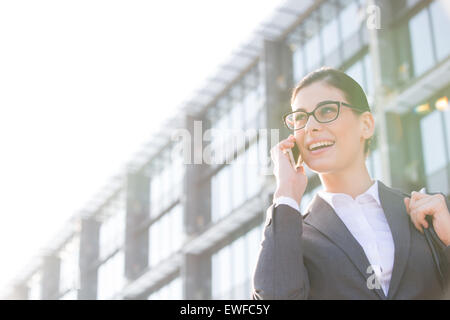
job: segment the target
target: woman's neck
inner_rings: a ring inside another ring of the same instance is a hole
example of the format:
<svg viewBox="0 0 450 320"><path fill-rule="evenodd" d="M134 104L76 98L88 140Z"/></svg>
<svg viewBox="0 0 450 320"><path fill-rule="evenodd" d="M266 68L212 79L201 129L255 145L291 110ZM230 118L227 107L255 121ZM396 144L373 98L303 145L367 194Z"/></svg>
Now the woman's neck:
<svg viewBox="0 0 450 320"><path fill-rule="evenodd" d="M361 163L363 164L355 166L346 168L337 172L325 173L319 174L320 179L323 187L325 191L333 193L344 193L350 195L354 199L359 195L367 191L374 182L370 176L364 162Z"/></svg>

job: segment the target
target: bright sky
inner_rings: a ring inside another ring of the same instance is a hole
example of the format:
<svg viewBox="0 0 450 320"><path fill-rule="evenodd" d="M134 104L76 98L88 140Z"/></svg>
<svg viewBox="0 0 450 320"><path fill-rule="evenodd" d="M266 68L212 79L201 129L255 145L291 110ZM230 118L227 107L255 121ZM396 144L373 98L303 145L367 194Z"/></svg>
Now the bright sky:
<svg viewBox="0 0 450 320"><path fill-rule="evenodd" d="M62 0L48 1L0 0L0 258L0 288L11 281L49 242L69 218L81 209L123 166L149 137L165 111L177 107L236 47L281 0L177 0L152 1L122 0Z"/></svg>

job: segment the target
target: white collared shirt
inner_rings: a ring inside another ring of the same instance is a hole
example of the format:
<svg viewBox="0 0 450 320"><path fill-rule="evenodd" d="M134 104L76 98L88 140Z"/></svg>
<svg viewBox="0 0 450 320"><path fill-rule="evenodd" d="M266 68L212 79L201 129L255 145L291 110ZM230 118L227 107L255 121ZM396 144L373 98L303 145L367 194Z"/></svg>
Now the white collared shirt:
<svg viewBox="0 0 450 320"><path fill-rule="evenodd" d="M378 193L378 182L376 179L371 187L365 192L359 195L354 199L349 195L342 193L332 193L321 190L317 194L331 206L353 236L362 247L379 281L386 296L387 296L394 263L394 251L395 249L391 231L382 208ZM300 212L299 207L296 201L288 197L279 197L274 200L275 206L282 204L288 205Z"/></svg>

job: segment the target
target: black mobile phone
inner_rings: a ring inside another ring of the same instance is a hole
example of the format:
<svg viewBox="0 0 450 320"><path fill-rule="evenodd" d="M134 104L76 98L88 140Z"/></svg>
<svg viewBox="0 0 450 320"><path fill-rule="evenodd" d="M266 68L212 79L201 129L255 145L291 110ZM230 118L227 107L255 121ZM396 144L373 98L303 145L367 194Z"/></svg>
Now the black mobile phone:
<svg viewBox="0 0 450 320"><path fill-rule="evenodd" d="M299 150L299 149L296 143L294 143L294 147L290 149L286 149L285 151L288 155L289 156L291 165L296 169L299 157L301 157Z"/></svg>
<svg viewBox="0 0 450 320"><path fill-rule="evenodd" d="M295 161L295 165L296 164L298 163L298 159L301 158L300 150L299 149L297 145L297 143L295 143L293 148L292 149L293 156ZM304 161L301 161L301 165L303 162Z"/></svg>

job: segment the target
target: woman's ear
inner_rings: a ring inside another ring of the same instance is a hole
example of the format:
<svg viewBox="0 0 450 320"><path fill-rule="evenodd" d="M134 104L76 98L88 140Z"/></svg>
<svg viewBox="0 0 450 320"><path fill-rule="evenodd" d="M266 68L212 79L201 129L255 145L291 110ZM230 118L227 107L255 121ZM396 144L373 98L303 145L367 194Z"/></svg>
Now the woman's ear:
<svg viewBox="0 0 450 320"><path fill-rule="evenodd" d="M367 139L373 136L375 127L375 123L374 118L371 112L366 111L361 115L363 128L363 138L366 139Z"/></svg>

